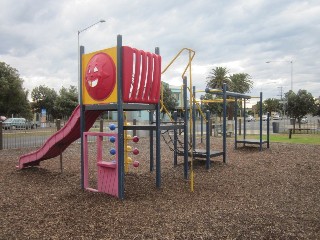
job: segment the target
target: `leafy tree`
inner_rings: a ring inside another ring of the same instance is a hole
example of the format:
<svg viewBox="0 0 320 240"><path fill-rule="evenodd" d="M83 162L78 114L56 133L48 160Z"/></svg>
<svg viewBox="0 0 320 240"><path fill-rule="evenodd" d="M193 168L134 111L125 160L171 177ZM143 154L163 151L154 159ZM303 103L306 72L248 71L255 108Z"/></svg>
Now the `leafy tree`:
<svg viewBox="0 0 320 240"><path fill-rule="evenodd" d="M302 90L300 89L297 94L290 90L289 92L285 93L285 98L287 101L287 109L288 115L292 118L297 119L299 124L299 127L301 127L301 121L302 117L310 113L314 112L316 107L314 98L313 98L312 94L306 91L307 90ZM294 126L295 128L295 123Z"/></svg>
<svg viewBox="0 0 320 240"><path fill-rule="evenodd" d="M223 103L215 102L205 102L203 105L203 110L205 113L208 109L209 110L211 114L216 114L221 118L223 110ZM206 93L203 98L203 100L211 100L218 99L216 98L214 98L214 95L209 93ZM221 96L219 99L222 100Z"/></svg>
<svg viewBox="0 0 320 240"><path fill-rule="evenodd" d="M229 71L227 68L223 67L217 67L213 69L212 69L207 78L207 88L220 89L224 88L223 87L224 82L225 83L227 84L227 88L230 88L231 84L230 77L229 79L228 73L229 75ZM208 103L207 108L208 106L208 111L209 109L212 114L214 112L218 114L221 119L222 111L222 103ZM210 96L206 94L205 98L209 100L214 98L212 95ZM231 112L228 117L231 118L232 114ZM227 108L230 109L230 107Z"/></svg>
<svg viewBox="0 0 320 240"><path fill-rule="evenodd" d="M265 110L271 114L271 112L279 112L281 109L280 101L277 99L271 98L266 99L263 103L264 107L264 111Z"/></svg>
<svg viewBox="0 0 320 240"><path fill-rule="evenodd" d="M229 70L224 67L216 67L216 68L212 70L207 78L207 87L210 88L216 88L220 89L222 88L224 83L226 83L229 91L232 91L240 93L245 93L250 91L253 86L253 82L250 75L246 73L239 73L228 76L229 72ZM234 103L228 103L227 112L228 110L228 118L230 121L233 117L234 113ZM220 113L220 117L221 115L221 111ZM241 102L238 103L241 104Z"/></svg>
<svg viewBox="0 0 320 240"><path fill-rule="evenodd" d="M32 116L29 100L28 102L28 91L22 87L24 81L20 77L18 71L10 66L3 62L0 62L0 114L7 116L15 115L24 117L30 119Z"/></svg>
<svg viewBox="0 0 320 240"><path fill-rule="evenodd" d="M176 108L178 106L178 102L176 98L174 96L170 88L169 89L169 84L162 82L163 96L163 103L166 108L169 112L173 112ZM162 113L165 113L165 111L163 108Z"/></svg>
<svg viewBox="0 0 320 240"><path fill-rule="evenodd" d="M316 105L315 109L314 116L320 116L320 96L319 98L315 100L315 105Z"/></svg>
<svg viewBox="0 0 320 240"><path fill-rule="evenodd" d="M250 92L253 86L253 82L250 75L246 73L235 73L237 74L233 74L229 77L231 82L230 87L230 91L231 91L244 94ZM230 102L228 105L228 112L229 120L231 120L234 114L234 111L233 111L235 103ZM242 100L244 99L240 99L238 102L241 107L242 104Z"/></svg>
<svg viewBox="0 0 320 240"><path fill-rule="evenodd" d="M229 78L231 82L230 90L234 92L240 93L244 94L245 93L249 93L253 86L253 81L250 79L252 79L250 75L246 73L238 73L230 76Z"/></svg>
<svg viewBox="0 0 320 240"><path fill-rule="evenodd" d="M254 112L259 114L260 112L260 101L258 101L254 106L253 104L252 108L254 111ZM266 112L267 111L266 108L265 104L263 102L262 105L262 112Z"/></svg>
<svg viewBox="0 0 320 240"><path fill-rule="evenodd" d="M52 118L56 118L56 113L54 105L56 100L58 96L55 90L42 85L40 85L40 86L33 89L31 94L32 100L33 101L32 106L35 112L41 112L41 109L46 109L47 114L48 115L50 120L50 116L54 117Z"/></svg>
<svg viewBox="0 0 320 240"><path fill-rule="evenodd" d="M68 118L72 113L75 108L78 104L78 92L76 87L75 86L71 86L67 89L63 87L62 87L59 92L59 96L56 98L54 108L55 108L56 116L57 117L62 119L63 118Z"/></svg>
<svg viewBox="0 0 320 240"><path fill-rule="evenodd" d="M217 67L213 69L212 69L207 78L207 86L208 88L221 89L223 88L223 84L226 83L229 87L231 82L229 77L228 76L229 71L227 68L223 67Z"/></svg>

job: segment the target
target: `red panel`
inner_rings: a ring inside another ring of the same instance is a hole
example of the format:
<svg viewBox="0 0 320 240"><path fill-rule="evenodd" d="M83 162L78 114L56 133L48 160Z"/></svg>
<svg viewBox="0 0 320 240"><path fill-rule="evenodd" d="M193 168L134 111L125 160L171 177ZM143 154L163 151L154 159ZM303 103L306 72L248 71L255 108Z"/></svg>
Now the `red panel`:
<svg viewBox="0 0 320 240"><path fill-rule="evenodd" d="M134 78L133 80L132 78L133 83L133 87L131 92L130 93L131 97L130 98L131 100L137 96L137 91L139 82L138 80L134 81L134 79L138 79L139 79L140 75L141 57L142 57L140 52L136 49L133 49L133 53L135 54L135 67Z"/></svg>
<svg viewBox="0 0 320 240"><path fill-rule="evenodd" d="M125 46L123 48L123 101L133 103L158 103L160 98L161 69L161 57L158 55L140 50L139 50Z"/></svg>
<svg viewBox="0 0 320 240"><path fill-rule="evenodd" d="M143 98L142 98L144 90L146 78L147 70L147 55L144 51L140 51L142 59L141 64L141 72L140 77L139 88L137 96L137 100L140 102L143 102ZM135 80L136 82L136 79Z"/></svg>
<svg viewBox="0 0 320 240"><path fill-rule="evenodd" d="M148 61L147 79L147 81L146 86L144 92L143 99L147 99L149 102L150 98L151 92L150 86L152 85L153 77L153 57L151 53L147 53Z"/></svg>
<svg viewBox="0 0 320 240"><path fill-rule="evenodd" d="M154 74L153 78L154 80L152 88L151 101L156 101L158 102L160 97L160 93L161 75L161 56L157 55L154 55L154 70L153 74Z"/></svg>
<svg viewBox="0 0 320 240"><path fill-rule="evenodd" d="M134 55L133 53L133 49L128 47L123 47L123 58L126 59L126 64L123 64L123 78L124 82L126 82L129 84L123 84L123 97L126 97L126 101L127 100L131 97L129 94L132 86L131 81L132 83L133 73L134 62L133 59ZM125 93L127 94L124 94Z"/></svg>

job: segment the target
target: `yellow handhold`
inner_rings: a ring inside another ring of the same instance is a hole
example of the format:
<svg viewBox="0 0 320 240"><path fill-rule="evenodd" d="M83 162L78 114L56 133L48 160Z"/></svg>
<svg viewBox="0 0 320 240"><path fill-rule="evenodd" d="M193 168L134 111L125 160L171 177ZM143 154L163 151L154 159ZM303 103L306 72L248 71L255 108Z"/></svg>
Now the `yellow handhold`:
<svg viewBox="0 0 320 240"><path fill-rule="evenodd" d="M127 146L127 152L131 152L132 151L132 147L131 146Z"/></svg>
<svg viewBox="0 0 320 240"><path fill-rule="evenodd" d="M132 162L132 158L130 157L128 157L126 163L131 164Z"/></svg>

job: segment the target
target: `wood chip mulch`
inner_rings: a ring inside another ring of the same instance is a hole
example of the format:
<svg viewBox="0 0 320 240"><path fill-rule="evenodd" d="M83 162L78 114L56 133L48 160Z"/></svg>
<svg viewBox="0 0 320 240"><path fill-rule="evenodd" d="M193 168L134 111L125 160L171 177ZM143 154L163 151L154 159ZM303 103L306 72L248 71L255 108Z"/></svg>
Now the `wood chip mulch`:
<svg viewBox="0 0 320 240"><path fill-rule="evenodd" d="M193 165L195 175L194 192L190 192L190 182L183 179L183 158L179 157L178 166L173 167L173 153L162 141L161 156L162 186L160 190L155 187L155 172L149 172L149 140L145 138L136 144L140 151L139 155L131 157L140 161L140 166L136 168L131 167L125 178L125 200L121 201L113 197L100 193L96 193L80 190L80 144L73 144L63 153L63 173L60 172L59 157L42 162L40 166L21 170L15 169L19 156L36 149L2 150L0 160L0 239L320 239L320 145L306 145L271 143L270 148L260 152L256 146L235 150L232 139L228 139L227 165L223 163L222 157L213 158L211 169L206 171L204 161L195 161ZM95 144L90 144L90 182L95 188ZM214 149L221 149L221 139L213 139Z"/></svg>

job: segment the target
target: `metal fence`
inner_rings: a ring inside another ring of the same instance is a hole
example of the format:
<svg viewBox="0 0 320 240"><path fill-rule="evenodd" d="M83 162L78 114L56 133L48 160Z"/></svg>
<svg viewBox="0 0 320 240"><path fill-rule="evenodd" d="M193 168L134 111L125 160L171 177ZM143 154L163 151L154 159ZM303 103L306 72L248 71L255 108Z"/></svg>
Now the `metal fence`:
<svg viewBox="0 0 320 240"><path fill-rule="evenodd" d="M52 123L40 128L34 129L26 129L6 130L2 129L1 125L2 123L0 121L0 149L13 149L33 147L39 147L43 145L48 138L54 134L57 130L57 125ZM292 122L288 119L285 119L277 121L270 121L270 133L289 133L289 129L293 128ZM309 120L308 123L301 124L301 127L296 123L295 128L302 133L315 134L320 134L320 119L315 119L313 120ZM111 122L107 121L102 121L98 120L89 131L93 131L100 132L98 131L110 132L108 127ZM259 120L254 122L246 122L246 134L259 134ZM218 135L219 128L222 129L222 125L216 121L213 125L214 126L213 130L216 135ZM234 126L234 121L229 121L227 127L228 131L235 131ZM241 118L241 124L238 124L238 134L243 132L244 124ZM201 128L200 121L196 121L196 130L197 134L200 134ZM267 127L267 123L268 122L264 121L262 126L263 134L266 134ZM278 132L274 130L275 123L276 123ZM141 136L144 134L140 131L137 135ZM205 123L203 126L203 130L205 133ZM88 141L95 141L95 138L93 138ZM75 142L80 143L80 138Z"/></svg>
<svg viewBox="0 0 320 240"><path fill-rule="evenodd" d="M290 129L295 128L290 119L283 119L281 120L269 120L269 126L270 134L276 133L285 134L289 134ZM309 134L320 134L320 119L313 119L308 121L308 123L301 123L300 126L297 122L295 125L296 132L299 132ZM254 121L246 122L246 134L260 134L260 125L259 120ZM222 127L223 127L222 122L216 119L213 119L212 126L212 131L216 136L221 135ZM239 119L237 126L237 132L240 136L244 130L244 124L243 119ZM234 122L235 121L231 120L227 122L227 132L235 132L234 126ZM265 134L267 133L267 121L262 121L262 133ZM196 133L200 135L201 129L201 125L199 120L197 120L196 125ZM202 128L205 133L205 124L203 124Z"/></svg>
<svg viewBox="0 0 320 240"><path fill-rule="evenodd" d="M2 129L1 122L0 123L0 149L15 149L33 147L39 147L43 145L49 137L50 137L56 132L58 128L55 123L49 123L41 127L34 129L12 129L8 130ZM100 131L109 132L109 122L96 121L90 131L98 132ZM91 138L93 139L89 138L89 141L95 141L94 137ZM80 138L75 142L80 144Z"/></svg>
<svg viewBox="0 0 320 240"><path fill-rule="evenodd" d="M57 130L54 128L38 128L40 129L20 130L19 129L13 130L3 130L2 133L2 148L5 149L13 149L20 148L35 147L40 146Z"/></svg>

